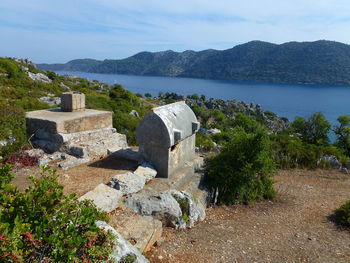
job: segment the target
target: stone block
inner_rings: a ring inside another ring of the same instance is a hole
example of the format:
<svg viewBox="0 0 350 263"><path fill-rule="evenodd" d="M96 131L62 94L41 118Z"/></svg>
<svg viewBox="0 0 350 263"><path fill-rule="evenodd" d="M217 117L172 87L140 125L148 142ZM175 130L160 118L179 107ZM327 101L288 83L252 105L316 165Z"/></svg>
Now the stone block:
<svg viewBox="0 0 350 263"><path fill-rule="evenodd" d="M71 112L80 111L84 111L85 109L85 94L81 93L73 92L66 92L61 95L61 110L65 112Z"/></svg>
<svg viewBox="0 0 350 263"><path fill-rule="evenodd" d="M108 184L111 187L115 189L119 190L124 194L130 194L135 193L141 190L144 186L146 182L146 181L145 177L134 174L135 173L127 172L129 173L122 174L118 174L112 177L111 180Z"/></svg>
<svg viewBox="0 0 350 263"><path fill-rule="evenodd" d="M113 233L115 237L115 247L113 247L113 251L109 257L112 261L113 262L127 262L126 257L131 255L135 257L134 263L147 263L149 262L141 253L138 249L133 246L126 240L124 238L121 234L112 227L105 222L103 221L97 221L96 224L99 228L103 229L106 231L112 231L112 235Z"/></svg>
<svg viewBox="0 0 350 263"><path fill-rule="evenodd" d="M92 200L95 205L102 210L108 213L116 209L119 205L122 194L121 192L110 187L104 184L99 184L96 188L89 192L79 198L79 200Z"/></svg>
<svg viewBox="0 0 350 263"><path fill-rule="evenodd" d="M147 182L151 180L156 177L157 173L157 172L154 167L150 164L146 162L143 162L134 172L134 174L139 175L144 177L146 181Z"/></svg>
<svg viewBox="0 0 350 263"><path fill-rule="evenodd" d="M63 112L58 109L45 109L47 110L42 110L27 112L26 115L27 130L29 135L36 133L40 129L47 132L51 134L63 133L64 134L95 130L96 129L112 128L112 112L106 111L101 111L89 109L81 112Z"/></svg>
<svg viewBox="0 0 350 263"><path fill-rule="evenodd" d="M162 222L150 216L143 216L133 213L121 213L117 215L112 216L109 223L126 239L128 240L137 248L143 253L149 251L156 242L161 238L162 234Z"/></svg>

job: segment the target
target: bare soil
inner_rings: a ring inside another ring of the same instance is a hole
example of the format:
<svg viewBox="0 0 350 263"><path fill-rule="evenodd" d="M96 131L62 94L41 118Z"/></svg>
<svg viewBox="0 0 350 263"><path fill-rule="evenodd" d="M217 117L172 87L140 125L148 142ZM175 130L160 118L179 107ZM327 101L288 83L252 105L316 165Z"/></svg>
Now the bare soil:
<svg viewBox="0 0 350 263"><path fill-rule="evenodd" d="M137 162L115 158L112 154L108 157L100 160L85 164L66 170L57 169L58 175L59 173L58 182L64 186L64 193L67 194L76 193L78 197L95 188L99 183L108 183L113 176L117 174L124 173L128 171L134 171L137 167ZM30 184L29 175L39 177L41 172L39 167L32 167L27 169L19 169L14 172L15 176L12 182L22 191Z"/></svg>
<svg viewBox="0 0 350 263"><path fill-rule="evenodd" d="M350 262L350 230L341 228L332 221L332 215L335 209L350 199L350 177L333 170L319 170L315 171L297 170L281 171L275 178L279 196L274 202L267 201L248 206L215 207L207 209L207 218L190 229L179 231L168 228L164 231L164 241L147 255L152 263L165 262L206 262L211 263L218 262L277 262L317 262L332 263Z"/></svg>

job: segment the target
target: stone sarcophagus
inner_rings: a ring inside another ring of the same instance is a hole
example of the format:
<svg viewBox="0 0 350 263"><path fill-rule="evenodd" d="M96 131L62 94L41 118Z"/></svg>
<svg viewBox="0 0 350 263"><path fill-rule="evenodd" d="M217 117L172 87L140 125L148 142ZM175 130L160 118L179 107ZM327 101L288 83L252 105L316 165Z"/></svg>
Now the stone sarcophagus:
<svg viewBox="0 0 350 263"><path fill-rule="evenodd" d="M148 114L144 117L137 129L137 139L139 143L139 151L144 159L152 163L155 167L158 173L159 177L168 177L174 172L184 166L187 161L192 161L195 156L195 134L199 128L199 123L195 115L188 105L183 102L177 102L170 104L155 108Z"/></svg>

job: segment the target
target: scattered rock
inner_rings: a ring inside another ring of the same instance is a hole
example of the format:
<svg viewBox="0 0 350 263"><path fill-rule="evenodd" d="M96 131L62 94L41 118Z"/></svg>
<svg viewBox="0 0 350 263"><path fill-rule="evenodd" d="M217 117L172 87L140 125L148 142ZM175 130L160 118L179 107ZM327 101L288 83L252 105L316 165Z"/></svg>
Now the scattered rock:
<svg viewBox="0 0 350 263"><path fill-rule="evenodd" d="M44 156L45 152L41 149L32 149L24 151L31 157L35 157L40 158Z"/></svg>
<svg viewBox="0 0 350 263"><path fill-rule="evenodd" d="M88 158L76 158L72 156L68 156L67 159L61 162L57 163L57 166L63 169L63 170L67 170L68 169L79 165L85 163L89 162L92 159Z"/></svg>
<svg viewBox="0 0 350 263"><path fill-rule="evenodd" d="M149 261L142 255L138 249L133 246L126 240L121 236L121 234L112 227L105 222L103 221L98 221L97 220L96 225L102 229L109 231L109 230L116 236L115 241L116 245L113 250L112 254L110 255L110 259L114 260L116 262L124 262L121 260L125 259L124 260L128 257L136 258L135 259L135 260L130 262L139 263L148 263Z"/></svg>
<svg viewBox="0 0 350 263"><path fill-rule="evenodd" d="M85 200L92 200L95 205L102 210L108 213L116 209L119 205L122 194L121 192L110 187L104 184L99 184L96 188L91 191L88 192L84 195L79 198L80 201Z"/></svg>
<svg viewBox="0 0 350 263"><path fill-rule="evenodd" d="M47 77L47 76L42 73L36 73L28 72L28 74L29 78L30 78L35 81L39 81L47 83L51 83L53 81Z"/></svg>
<svg viewBox="0 0 350 263"><path fill-rule="evenodd" d="M132 110L129 114L135 117L139 117L139 113L135 110Z"/></svg>
<svg viewBox="0 0 350 263"><path fill-rule="evenodd" d="M111 187L117 190L121 191L122 194L129 194L136 193L141 190L144 186L146 182L146 178L144 177L131 172L127 172L129 173L122 174L118 174L112 177L110 182L107 184Z"/></svg>
<svg viewBox="0 0 350 263"><path fill-rule="evenodd" d="M156 242L161 238L162 232L162 222L150 216L142 216L138 214L132 212L126 209L129 212L121 212L117 215L113 215L110 220L110 225L114 227L125 239L134 241L131 243L143 253L149 251Z"/></svg>
<svg viewBox="0 0 350 263"><path fill-rule="evenodd" d="M330 165L332 167L337 169L341 169L342 168L342 164L339 161L336 156L330 155L331 156L326 155L326 156L321 157L318 162L318 164L319 164L323 162Z"/></svg>
<svg viewBox="0 0 350 263"><path fill-rule="evenodd" d="M216 134L221 133L221 130L220 130L216 128L211 128L213 129L208 129L207 132L209 134Z"/></svg>
<svg viewBox="0 0 350 263"><path fill-rule="evenodd" d="M143 162L134 172L134 174L144 177L146 181L147 182L151 180L156 177L157 173L157 172L154 167L150 164L146 162Z"/></svg>
<svg viewBox="0 0 350 263"><path fill-rule="evenodd" d="M349 172L347 168L343 167L342 169L341 167L341 172L346 173L344 174L349 174Z"/></svg>
<svg viewBox="0 0 350 263"><path fill-rule="evenodd" d="M125 203L127 207L140 214L141 215L150 215L163 222L164 225L179 229L193 226L194 222L205 217L205 211L193 201L192 197L188 194L186 192L174 190L167 190L155 195L148 196L144 194L135 194L128 198Z"/></svg>
<svg viewBox="0 0 350 263"><path fill-rule="evenodd" d="M61 81L60 86L61 88L68 91L71 89L63 83Z"/></svg>
<svg viewBox="0 0 350 263"><path fill-rule="evenodd" d="M39 100L49 105L49 106L53 106L60 105L61 103L61 98L59 97L55 97L43 96L45 97L40 97Z"/></svg>

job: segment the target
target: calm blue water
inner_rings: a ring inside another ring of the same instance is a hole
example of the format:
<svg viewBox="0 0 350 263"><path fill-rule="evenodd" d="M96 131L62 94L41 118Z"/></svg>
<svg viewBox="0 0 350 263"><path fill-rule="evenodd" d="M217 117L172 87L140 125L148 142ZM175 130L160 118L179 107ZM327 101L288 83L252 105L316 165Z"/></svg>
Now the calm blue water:
<svg viewBox="0 0 350 263"><path fill-rule="evenodd" d="M335 124L338 116L350 114L350 86L331 86L309 85L245 82L203 79L163 77L123 75L113 74L101 74L78 72L68 72L58 71L57 73L62 75L66 74L70 74L85 78L89 80L97 80L101 82L112 84L119 83L125 88L135 93L139 93L144 94L148 92L155 96L160 92L173 92L184 95L195 94L203 94L208 98L218 98L228 100L239 100L248 103L252 102L261 105L263 109L269 110L281 116L286 117L292 121L296 116L307 117L315 112L322 112L331 123Z"/></svg>

